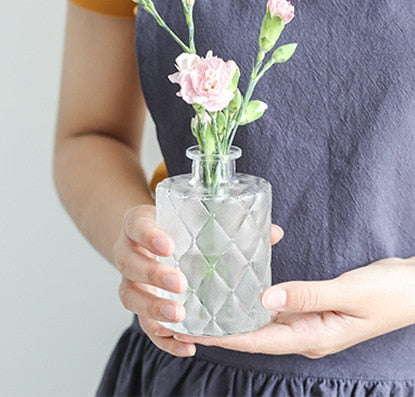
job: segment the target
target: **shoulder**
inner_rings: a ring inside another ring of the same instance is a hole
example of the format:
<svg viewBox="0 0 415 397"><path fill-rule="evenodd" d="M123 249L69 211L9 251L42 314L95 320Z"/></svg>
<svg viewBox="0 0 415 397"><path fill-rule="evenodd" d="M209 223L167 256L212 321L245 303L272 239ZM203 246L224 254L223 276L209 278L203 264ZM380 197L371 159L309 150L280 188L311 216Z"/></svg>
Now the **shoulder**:
<svg viewBox="0 0 415 397"><path fill-rule="evenodd" d="M128 17L133 18L136 5L132 0L69 0L70 2L93 11L105 14L110 15L121 17Z"/></svg>

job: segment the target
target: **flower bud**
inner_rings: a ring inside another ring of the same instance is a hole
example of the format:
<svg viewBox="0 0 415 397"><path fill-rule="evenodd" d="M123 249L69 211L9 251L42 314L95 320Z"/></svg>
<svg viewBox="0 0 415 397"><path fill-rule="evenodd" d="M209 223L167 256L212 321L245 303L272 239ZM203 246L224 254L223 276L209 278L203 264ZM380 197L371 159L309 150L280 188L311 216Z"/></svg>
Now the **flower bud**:
<svg viewBox="0 0 415 397"><path fill-rule="evenodd" d="M281 18L284 24L285 25L289 23L294 17L294 6L289 2L291 1L283 0L268 0L267 6L267 10L269 11L272 18L276 17L277 16Z"/></svg>
<svg viewBox="0 0 415 397"><path fill-rule="evenodd" d="M267 110L268 106L267 104L261 101L257 100L254 100L249 102L247 107L246 108L243 113L240 122L240 126L245 125L257 120L262 117L265 111Z"/></svg>
<svg viewBox="0 0 415 397"><path fill-rule="evenodd" d="M268 9L263 20L259 40L259 45L262 51L265 53L269 52L275 45L283 30L285 26L282 19L278 16L272 17Z"/></svg>

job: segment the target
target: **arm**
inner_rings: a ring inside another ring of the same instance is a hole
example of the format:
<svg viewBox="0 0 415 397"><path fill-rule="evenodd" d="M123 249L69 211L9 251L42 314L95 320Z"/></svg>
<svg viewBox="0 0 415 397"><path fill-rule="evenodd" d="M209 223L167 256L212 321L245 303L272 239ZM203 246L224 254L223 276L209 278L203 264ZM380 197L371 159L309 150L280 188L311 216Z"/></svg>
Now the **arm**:
<svg viewBox="0 0 415 397"><path fill-rule="evenodd" d="M145 113L145 104L138 81L134 47L134 20L100 15L69 3L68 7L65 50L55 151L54 174L57 190L64 205L81 231L89 240L109 261L113 262L113 246L117 238L125 212L138 204L153 204L139 159L142 130Z"/></svg>
<svg viewBox="0 0 415 397"><path fill-rule="evenodd" d="M186 356L194 354L195 345L178 342L170 335L158 336L157 332L163 328L157 320L181 321L184 309L178 303L158 298L154 293L154 286L178 293L183 292L186 284L185 278L179 271L157 261L155 255L172 255L174 243L155 226L155 209L147 188L147 184L140 162L140 148L145 109L144 99L138 82L134 46L134 20L111 17L98 14L68 3L66 38L59 115L58 119L54 163L54 176L58 192L65 207L81 231L99 252L116 265L122 276L120 288L120 298L125 307L138 315L143 329L158 347L173 354Z"/></svg>

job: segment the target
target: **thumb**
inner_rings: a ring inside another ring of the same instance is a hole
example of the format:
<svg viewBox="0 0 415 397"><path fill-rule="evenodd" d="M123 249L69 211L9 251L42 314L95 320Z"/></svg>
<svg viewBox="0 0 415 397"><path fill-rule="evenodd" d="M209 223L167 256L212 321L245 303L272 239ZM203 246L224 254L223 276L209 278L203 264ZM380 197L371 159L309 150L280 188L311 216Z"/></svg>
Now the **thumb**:
<svg viewBox="0 0 415 397"><path fill-rule="evenodd" d="M282 283L271 287L265 290L262 295L262 303L265 308L269 310L281 312L309 312L332 311L346 311L350 305L347 297L352 295L350 294L345 295L341 293L343 289L337 279L322 281L298 281Z"/></svg>

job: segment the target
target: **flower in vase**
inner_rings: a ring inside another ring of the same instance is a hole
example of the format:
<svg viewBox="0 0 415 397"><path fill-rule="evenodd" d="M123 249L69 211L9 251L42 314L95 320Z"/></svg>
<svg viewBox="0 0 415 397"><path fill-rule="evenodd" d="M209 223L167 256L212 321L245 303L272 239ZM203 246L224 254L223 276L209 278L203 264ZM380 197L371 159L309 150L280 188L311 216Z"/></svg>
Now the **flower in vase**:
<svg viewBox="0 0 415 397"><path fill-rule="evenodd" d="M208 51L205 57L200 57L194 54L183 53L176 58L176 64L177 72L168 76L170 81L180 85L180 91L176 94L189 104L198 104L204 106L207 111L213 112L220 111L227 107L234 96L233 84L233 77L238 71L238 67L234 61L225 61L217 56L213 56L212 51Z"/></svg>
<svg viewBox="0 0 415 397"><path fill-rule="evenodd" d="M267 7L270 13L271 17L279 16L282 20L284 24L288 24L294 17L294 7L291 3L290 1L284 0L268 0Z"/></svg>

